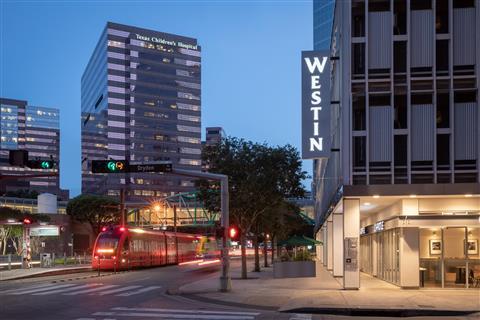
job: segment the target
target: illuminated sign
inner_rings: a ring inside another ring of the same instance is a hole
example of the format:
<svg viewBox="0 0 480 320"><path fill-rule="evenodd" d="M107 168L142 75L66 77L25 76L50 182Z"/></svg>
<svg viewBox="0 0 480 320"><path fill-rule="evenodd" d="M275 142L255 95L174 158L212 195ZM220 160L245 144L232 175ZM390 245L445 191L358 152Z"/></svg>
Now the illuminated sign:
<svg viewBox="0 0 480 320"><path fill-rule="evenodd" d="M328 158L330 154L330 91L330 69L329 50L322 51L303 51L302 54L302 159L324 158Z"/></svg>
<svg viewBox="0 0 480 320"><path fill-rule="evenodd" d="M171 40L167 40L159 37L151 37L138 34L136 34L136 40L147 41L166 45L179 47L192 50L198 50L198 46L193 44L184 43L180 41Z"/></svg>
<svg viewBox="0 0 480 320"><path fill-rule="evenodd" d="M57 226L41 226L37 227L31 227L29 230L29 235L32 236L59 236L59 227Z"/></svg>

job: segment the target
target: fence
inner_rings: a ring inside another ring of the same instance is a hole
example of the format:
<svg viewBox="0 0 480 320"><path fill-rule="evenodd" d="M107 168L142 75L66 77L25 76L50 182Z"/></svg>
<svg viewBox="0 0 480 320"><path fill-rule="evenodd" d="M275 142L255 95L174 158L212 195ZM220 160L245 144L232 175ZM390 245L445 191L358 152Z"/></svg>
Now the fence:
<svg viewBox="0 0 480 320"><path fill-rule="evenodd" d="M55 253L43 253L41 254L33 255L31 258L29 267L35 267L46 268L64 265L86 265L91 264L91 255L85 253L82 255L76 254L73 256L68 256L65 254L62 256L55 255ZM26 261L24 262L23 256L17 255L10 254L6 255L0 255L0 270L8 270L22 268L28 268Z"/></svg>

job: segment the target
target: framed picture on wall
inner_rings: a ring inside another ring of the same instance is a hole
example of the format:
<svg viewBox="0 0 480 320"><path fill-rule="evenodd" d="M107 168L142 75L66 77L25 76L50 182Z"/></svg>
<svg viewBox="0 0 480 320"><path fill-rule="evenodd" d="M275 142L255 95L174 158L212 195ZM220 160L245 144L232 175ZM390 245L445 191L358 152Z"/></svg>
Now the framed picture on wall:
<svg viewBox="0 0 480 320"><path fill-rule="evenodd" d="M478 253L478 239L473 239L475 240L468 240L467 243L467 251L468 255L477 255Z"/></svg>
<svg viewBox="0 0 480 320"><path fill-rule="evenodd" d="M429 240L430 250L430 255L440 255L442 252L442 240Z"/></svg>

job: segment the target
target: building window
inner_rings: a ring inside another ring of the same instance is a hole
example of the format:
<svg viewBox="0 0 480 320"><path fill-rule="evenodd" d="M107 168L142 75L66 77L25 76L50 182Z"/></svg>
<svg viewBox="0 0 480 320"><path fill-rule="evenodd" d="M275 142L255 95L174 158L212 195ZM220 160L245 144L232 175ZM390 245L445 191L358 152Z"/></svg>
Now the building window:
<svg viewBox="0 0 480 320"><path fill-rule="evenodd" d="M352 61L353 79L364 79L365 75L365 43L354 43L352 47Z"/></svg>
<svg viewBox="0 0 480 320"><path fill-rule="evenodd" d="M411 6L410 4L411 10L427 10L432 9L432 4L431 0L411 0Z"/></svg>
<svg viewBox="0 0 480 320"><path fill-rule="evenodd" d="M406 73L407 50L407 45L406 41L395 41L394 44L394 73Z"/></svg>
<svg viewBox="0 0 480 320"><path fill-rule="evenodd" d="M449 67L449 40L437 40L436 43L436 63L437 75L448 75Z"/></svg>
<svg viewBox="0 0 480 320"><path fill-rule="evenodd" d="M474 7L475 0L457 0L453 1L453 8L463 8Z"/></svg>
<svg viewBox="0 0 480 320"><path fill-rule="evenodd" d="M404 0L397 0L395 1L394 2L394 34L397 35L401 35L406 34L406 23L407 19L406 12L406 1Z"/></svg>
<svg viewBox="0 0 480 320"><path fill-rule="evenodd" d="M449 170L450 168L450 135L448 134L438 134L437 137L437 169L440 170Z"/></svg>
<svg viewBox="0 0 480 320"><path fill-rule="evenodd" d="M357 137L353 137L353 161L354 171L365 171L366 161L366 137L364 136L359 136L361 137L355 136Z"/></svg>
<svg viewBox="0 0 480 320"><path fill-rule="evenodd" d="M450 127L449 122L450 124L450 115L449 94L450 93L447 92L443 93L438 93L437 96L437 105L436 120L437 128L448 128Z"/></svg>
<svg viewBox="0 0 480 320"><path fill-rule="evenodd" d="M365 95L353 95L352 98L353 120L353 130L366 130L366 112Z"/></svg>
<svg viewBox="0 0 480 320"><path fill-rule="evenodd" d="M365 1L363 0L352 0L352 31L353 37L361 37L365 36Z"/></svg>
<svg viewBox="0 0 480 320"><path fill-rule="evenodd" d="M369 12L388 11L390 10L390 1L388 0L369 0L368 4L368 8Z"/></svg>
<svg viewBox="0 0 480 320"><path fill-rule="evenodd" d="M397 129L406 129L407 127L407 102L406 95L395 95L394 100L394 128Z"/></svg>
<svg viewBox="0 0 480 320"><path fill-rule="evenodd" d="M406 166L407 164L407 135L395 135L394 138L394 163L395 167L399 167Z"/></svg>
<svg viewBox="0 0 480 320"><path fill-rule="evenodd" d="M436 33L448 33L448 0L436 0Z"/></svg>

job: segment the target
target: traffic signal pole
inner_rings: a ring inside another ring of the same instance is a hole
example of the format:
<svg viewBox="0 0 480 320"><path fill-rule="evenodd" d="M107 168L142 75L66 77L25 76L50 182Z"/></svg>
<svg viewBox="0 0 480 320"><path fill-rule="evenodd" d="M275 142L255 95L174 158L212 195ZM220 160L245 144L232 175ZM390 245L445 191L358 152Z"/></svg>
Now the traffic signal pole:
<svg viewBox="0 0 480 320"><path fill-rule="evenodd" d="M185 170L172 168L171 174L195 178L201 178L211 180L220 181L221 185L221 225L223 229L222 246L221 251L222 271L220 279L220 291L225 292L231 291L230 263L228 242L229 234L229 198L228 177L227 175L210 173L206 172Z"/></svg>
<svg viewBox="0 0 480 320"><path fill-rule="evenodd" d="M121 226L124 227L125 227L125 188L121 188L120 191L120 210Z"/></svg>

